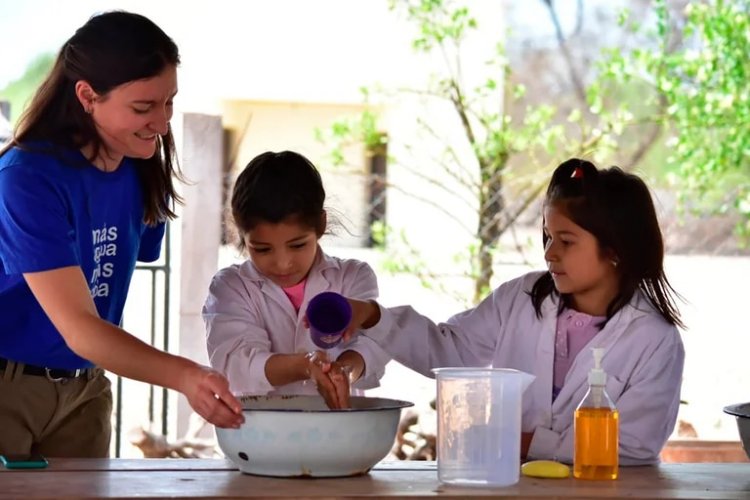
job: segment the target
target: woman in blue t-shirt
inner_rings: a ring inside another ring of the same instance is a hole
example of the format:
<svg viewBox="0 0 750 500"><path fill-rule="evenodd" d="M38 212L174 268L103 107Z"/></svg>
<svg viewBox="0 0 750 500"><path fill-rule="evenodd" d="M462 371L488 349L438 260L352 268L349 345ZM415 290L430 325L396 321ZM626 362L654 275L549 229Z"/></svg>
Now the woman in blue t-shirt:
<svg viewBox="0 0 750 500"><path fill-rule="evenodd" d="M157 25L140 15L119 11L92 16L63 46L52 69L18 123L13 140L0 153L0 405L0 454L39 452L48 456L107 457L109 449L112 403L110 385L102 370L183 392L195 411L218 426L238 427L242 420L240 405L230 392L225 378L209 368L153 348L118 327L136 261L155 261L159 256L167 218L174 218L173 201L179 201L172 180L179 175L174 159L174 143L169 124L177 83L178 48Z"/></svg>

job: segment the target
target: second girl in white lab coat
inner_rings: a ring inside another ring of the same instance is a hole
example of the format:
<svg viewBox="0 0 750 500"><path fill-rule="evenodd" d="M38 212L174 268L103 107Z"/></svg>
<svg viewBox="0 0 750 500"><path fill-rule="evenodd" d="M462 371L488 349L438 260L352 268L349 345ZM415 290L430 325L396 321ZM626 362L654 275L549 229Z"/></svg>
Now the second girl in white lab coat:
<svg viewBox="0 0 750 500"><path fill-rule="evenodd" d="M365 336L378 342L395 360L429 377L433 367L477 367L488 366L519 369L537 376L523 398L522 455L530 459L553 459L571 463L573 456L573 412L587 391L587 375L593 364L590 347L604 348L603 368L608 375L606 387L620 414L620 465L654 464L676 423L685 351L677 327L681 324L663 268L664 247L650 192L642 180L615 167L599 171L591 162L571 158L556 169L547 190L543 215L543 239L548 271L530 273L500 286L478 305L437 325L408 306L385 309L373 301L350 300L355 311L350 330L363 326Z"/></svg>

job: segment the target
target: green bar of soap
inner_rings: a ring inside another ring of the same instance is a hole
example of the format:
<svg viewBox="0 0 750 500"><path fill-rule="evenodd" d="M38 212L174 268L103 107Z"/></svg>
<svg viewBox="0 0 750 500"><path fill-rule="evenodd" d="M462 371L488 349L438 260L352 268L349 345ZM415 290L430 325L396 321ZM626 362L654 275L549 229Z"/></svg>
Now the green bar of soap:
<svg viewBox="0 0 750 500"><path fill-rule="evenodd" d="M570 468L566 465L559 462L548 460L536 460L524 463L521 467L521 472L524 476L544 478L567 478L570 474Z"/></svg>

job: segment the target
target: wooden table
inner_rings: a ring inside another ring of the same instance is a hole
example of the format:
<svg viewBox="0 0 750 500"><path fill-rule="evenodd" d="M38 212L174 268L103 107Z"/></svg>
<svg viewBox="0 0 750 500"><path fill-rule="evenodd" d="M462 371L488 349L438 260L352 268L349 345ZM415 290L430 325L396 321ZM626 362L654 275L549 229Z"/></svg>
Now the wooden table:
<svg viewBox="0 0 750 500"><path fill-rule="evenodd" d="M417 498L440 497L480 498L495 497L535 499L564 498L591 499L616 498L675 498L750 499L750 464L665 464L655 467L620 468L620 479L613 481L588 481L569 479L534 479L522 477L518 485L502 488L471 488L447 486L438 482L435 462L383 462L365 476L333 479L283 479L251 476L240 473L231 462L222 460L150 459L51 459L48 469L23 471L0 470L0 499L81 499L180 498L203 499L228 498L317 498Z"/></svg>

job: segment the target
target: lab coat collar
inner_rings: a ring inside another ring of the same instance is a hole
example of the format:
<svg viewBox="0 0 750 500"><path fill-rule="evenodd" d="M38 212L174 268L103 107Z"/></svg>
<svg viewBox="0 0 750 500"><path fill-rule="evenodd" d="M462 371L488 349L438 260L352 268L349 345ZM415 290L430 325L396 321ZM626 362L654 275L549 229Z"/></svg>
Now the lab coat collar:
<svg viewBox="0 0 750 500"><path fill-rule="evenodd" d="M278 288L280 291L280 287L267 277L260 272L253 263L251 259L248 259L240 265L239 273L241 277L257 284L261 290L271 288ZM332 268L336 268L340 267L339 262L335 259L329 256L323 252L322 248L318 245L315 259L306 279L319 274L323 276L325 270Z"/></svg>
<svg viewBox="0 0 750 500"><path fill-rule="evenodd" d="M325 277L327 270L340 268L340 261L326 254L318 244L315 259L306 279L304 299L298 314L281 287L259 271L249 258L240 266L239 273L242 278L255 283L259 290L271 300L279 304L292 317L299 321L308 301L312 297L308 294L316 294L320 291L329 289L332 283Z"/></svg>
<svg viewBox="0 0 750 500"><path fill-rule="evenodd" d="M566 405L569 399L573 397L577 388L587 384L587 377L594 364L592 355L587 355L591 348L600 348L604 350L603 359L606 359L609 350L627 330L628 326L637 318L648 314L655 309L644 295L638 289L627 305L620 309L607 323L601 331L596 334L581 352L583 356L577 355L570 368L561 392L552 404L554 413L554 408ZM555 299L553 312L555 320L552 327L552 343L554 343L554 333L556 326L556 313L557 303Z"/></svg>

